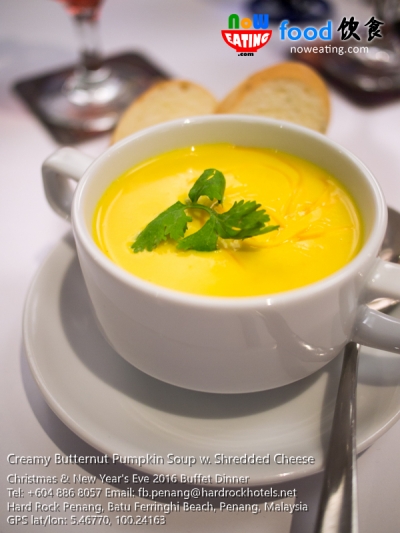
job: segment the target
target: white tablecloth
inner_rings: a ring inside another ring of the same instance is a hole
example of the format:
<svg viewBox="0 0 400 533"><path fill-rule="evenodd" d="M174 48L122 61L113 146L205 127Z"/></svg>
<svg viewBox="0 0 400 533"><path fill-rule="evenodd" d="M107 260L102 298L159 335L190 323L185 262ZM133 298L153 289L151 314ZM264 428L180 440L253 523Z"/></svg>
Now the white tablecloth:
<svg viewBox="0 0 400 533"><path fill-rule="evenodd" d="M61 450L84 455L91 454L91 449L68 429L49 409L31 375L23 349L21 322L25 296L34 274L50 252L69 229L68 224L56 216L47 205L43 192L40 172L41 162L58 146L12 91L11 86L14 81L74 62L77 56L75 37L71 24L63 9L52 0L2 0L0 7L0 134L1 188L0 203L1 283L0 374L1 378L0 531L21 532L39 531L41 526L12 526L6 523L7 502L18 500L8 496L6 475L16 470L6 462L7 454L28 455L53 455ZM109 0L105 4L101 20L102 45L106 55L128 50L140 51L173 76L190 79L203 85L220 98L250 73L286 58L285 47L279 40L273 41L253 57L239 57L221 39L220 30L227 27L227 16L234 11L244 16L243 2L236 0ZM368 109L355 106L332 89L332 115L328 136L355 153L373 172L381 184L389 205L400 211L400 100L380 107ZM398 533L400 524L400 507L398 501L400 490L400 421L358 458L360 533ZM310 512L296 514L292 520L291 533L312 532L322 476L316 475L291 483L298 489L299 499L309 505ZM239 530L289 532L288 520L268 529L268 523L254 519L251 514L233 515L217 529L221 531ZM212 527L194 514L189 521L171 519L171 531L211 531ZM109 140L106 136L79 146L88 154L95 156L106 148ZM356 14L361 5L341 2L335 16ZM59 531L92 531L100 529L88 526L84 529L66 526ZM84 468L71 465L69 472L86 474ZM39 473L37 468L27 466L23 473ZM128 527L121 527L115 530L128 531ZM53 475L50 466L45 475ZM151 532L156 526L147 526Z"/></svg>

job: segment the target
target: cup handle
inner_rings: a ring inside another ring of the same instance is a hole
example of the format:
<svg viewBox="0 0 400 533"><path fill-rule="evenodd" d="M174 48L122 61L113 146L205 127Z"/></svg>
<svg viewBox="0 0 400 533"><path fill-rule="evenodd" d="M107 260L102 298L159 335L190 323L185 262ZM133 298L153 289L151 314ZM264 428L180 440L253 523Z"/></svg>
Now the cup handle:
<svg viewBox="0 0 400 533"><path fill-rule="evenodd" d="M357 343L367 346L384 350L396 353L400 353L400 320L375 310L371 309L365 305L361 305L358 310L355 325L353 332L353 340ZM377 258L376 263L372 276L368 282L366 288L366 301L370 301L375 298L384 297L400 300L400 265L388 262Z"/></svg>
<svg viewBox="0 0 400 533"><path fill-rule="evenodd" d="M42 166L42 174L45 193L48 202L55 212L65 219L70 221L72 202L76 185L94 159L73 148L69 147L63 147L58 150L47 159L45 161Z"/></svg>

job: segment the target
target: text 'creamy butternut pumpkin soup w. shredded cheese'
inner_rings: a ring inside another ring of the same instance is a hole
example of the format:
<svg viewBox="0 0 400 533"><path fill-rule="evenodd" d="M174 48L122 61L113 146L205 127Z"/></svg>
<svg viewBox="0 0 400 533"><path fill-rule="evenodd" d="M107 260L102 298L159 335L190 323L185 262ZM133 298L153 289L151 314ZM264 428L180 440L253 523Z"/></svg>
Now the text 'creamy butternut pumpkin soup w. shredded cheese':
<svg viewBox="0 0 400 533"><path fill-rule="evenodd" d="M113 262L140 278L161 286L198 295L232 297L266 295L298 288L323 279L347 264L359 251L362 241L362 224L356 205L339 181L321 168L303 159L274 150L243 147L226 144L209 144L175 150L146 161L126 172L111 184L101 198L96 209L93 224L94 239L99 247Z"/></svg>

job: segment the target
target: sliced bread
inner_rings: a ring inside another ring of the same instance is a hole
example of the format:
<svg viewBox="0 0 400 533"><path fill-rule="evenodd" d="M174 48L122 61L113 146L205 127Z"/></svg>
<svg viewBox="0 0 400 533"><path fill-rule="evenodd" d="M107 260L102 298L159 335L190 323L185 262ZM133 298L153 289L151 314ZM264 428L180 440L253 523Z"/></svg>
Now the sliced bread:
<svg viewBox="0 0 400 533"><path fill-rule="evenodd" d="M258 72L247 79L225 97L216 108L216 113L231 113L257 115L290 121L318 131L324 133L328 126L330 114L330 100L327 86L320 76L311 68L303 64L294 62L284 62Z"/></svg>
<svg viewBox="0 0 400 533"><path fill-rule="evenodd" d="M159 81L143 94L128 107L122 115L112 135L112 144L129 135L144 128L160 123L175 119L199 115L210 114L214 112L217 102L213 95L202 87L190 81L178 80Z"/></svg>

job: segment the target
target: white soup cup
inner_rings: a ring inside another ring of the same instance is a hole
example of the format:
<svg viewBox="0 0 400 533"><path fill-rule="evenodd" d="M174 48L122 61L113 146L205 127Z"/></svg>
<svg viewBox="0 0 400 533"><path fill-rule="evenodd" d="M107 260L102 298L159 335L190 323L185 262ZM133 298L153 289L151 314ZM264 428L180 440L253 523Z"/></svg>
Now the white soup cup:
<svg viewBox="0 0 400 533"><path fill-rule="evenodd" d="M400 267L377 258L385 233L387 222L387 209L381 189L368 169L352 154L323 135L297 125L250 116L215 115L174 121L143 130L115 144L94 160L71 148L62 148L44 162L43 169L45 192L51 206L65 218L71 218L80 265L100 328L111 345L121 356L147 374L171 384L195 390L222 393L245 393L279 387L303 378L320 369L340 353L348 340L397 353L400 349L400 321L368 308L365 303L377 297L400 298ZM321 166L343 183L356 201L362 216L365 236L362 248L353 260L335 273L317 282L298 289L276 294L251 297L206 297L171 290L145 281L125 271L106 257L93 241L92 224L95 207L108 185L128 169L151 157L182 147L221 142L244 146L273 148L293 154ZM79 182L75 191L71 191L71 180Z"/></svg>

